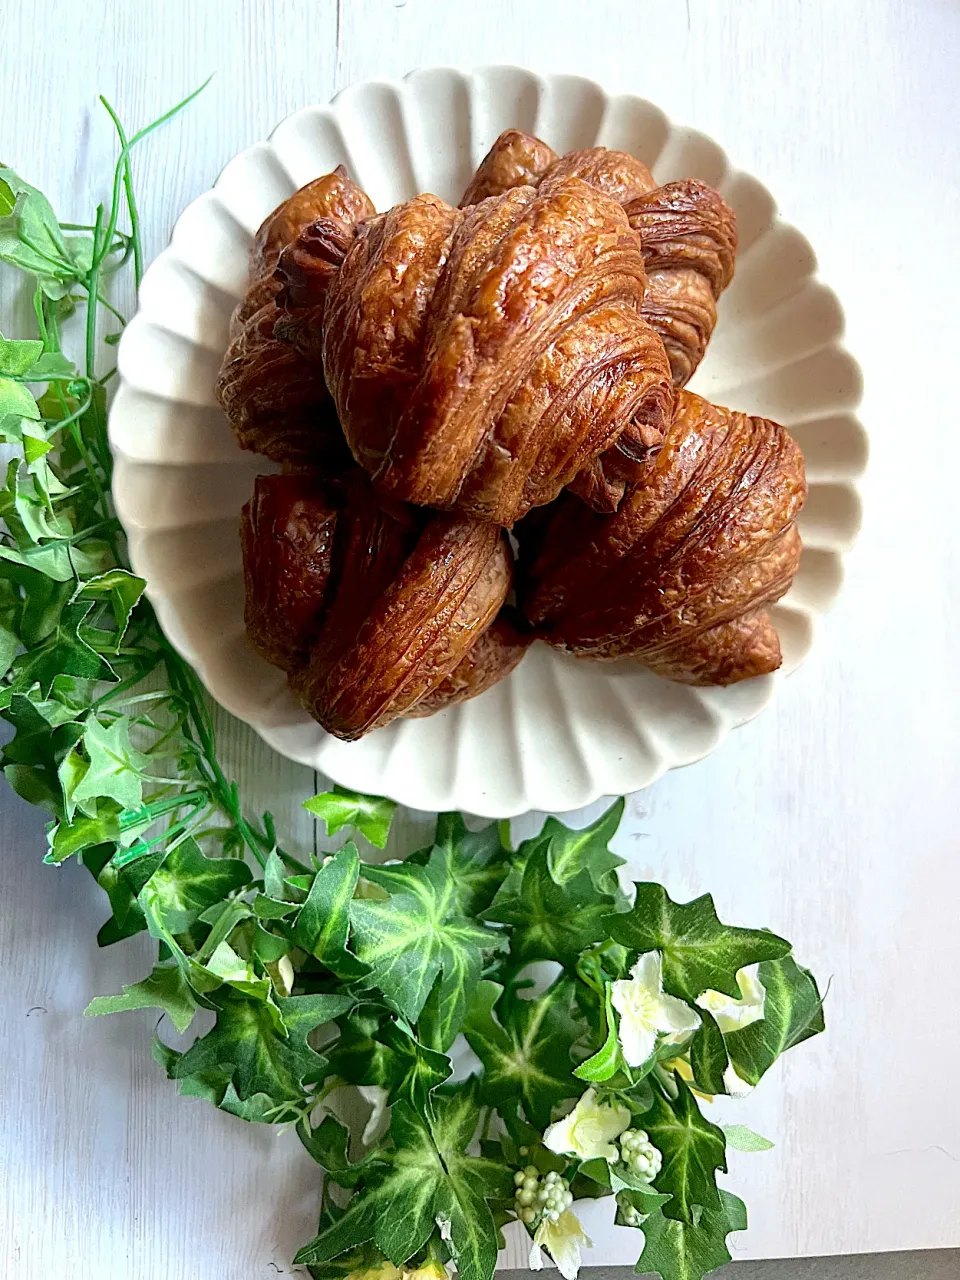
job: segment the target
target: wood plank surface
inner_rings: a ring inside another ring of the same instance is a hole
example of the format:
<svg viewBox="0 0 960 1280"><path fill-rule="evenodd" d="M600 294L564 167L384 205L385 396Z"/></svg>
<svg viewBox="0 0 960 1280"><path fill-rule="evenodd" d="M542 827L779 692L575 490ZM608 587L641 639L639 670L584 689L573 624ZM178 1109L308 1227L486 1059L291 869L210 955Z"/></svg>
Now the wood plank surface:
<svg viewBox="0 0 960 1280"><path fill-rule="evenodd" d="M841 596L809 661L783 688L775 705L710 758L631 798L619 845L638 873L663 880L675 898L712 890L722 917L770 926L794 940L799 957L830 982L827 1034L792 1053L747 1101L725 1107L778 1144L765 1156L733 1156L730 1182L751 1206L751 1231L735 1241L742 1258L960 1246L960 1112L954 1083L960 1068L960 862L956 797L960 794L960 540L956 531L960 439L954 403L960 190L960 10L953 0L686 0L201 0L10 0L0 7L0 157L49 194L63 217L83 221L106 192L115 146L96 94L106 93L132 129L216 72L202 100L136 157L148 259L162 248L179 210L210 185L225 162L293 110L354 81L441 63L509 62L593 76L611 90L637 92L718 140L736 164L759 177L817 249L823 276L844 303L849 346L865 370L864 420L873 441L864 528ZM243 1124L175 1093L150 1060L151 1014L92 1020L79 1016L90 998L141 976L147 965L142 938L99 952L94 935L106 912L84 870L42 866L42 820L5 789L0 794L0 947L5 1063L0 1079L0 1262L6 1274L44 1280L76 1272L95 1280L238 1280L289 1273L293 1250L312 1233L317 1204L317 1174L294 1136ZM268 804L293 840L314 841L299 804L316 789L314 775L271 754L248 729L219 717L223 755L254 804ZM592 1222L593 1262L633 1262L621 1239ZM7 291L0 321L12 333L20 305Z"/></svg>

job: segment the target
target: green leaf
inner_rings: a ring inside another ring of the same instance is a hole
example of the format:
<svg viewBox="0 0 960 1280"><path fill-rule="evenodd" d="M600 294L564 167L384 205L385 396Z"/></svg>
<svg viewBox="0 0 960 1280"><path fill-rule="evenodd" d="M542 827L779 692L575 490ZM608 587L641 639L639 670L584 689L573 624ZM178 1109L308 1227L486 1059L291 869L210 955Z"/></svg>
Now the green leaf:
<svg viewBox="0 0 960 1280"><path fill-rule="evenodd" d="M97 803L95 811L88 814L76 815L72 821L61 820L48 833L49 850L43 861L58 865L69 857L90 847L118 841L120 834L119 815L121 811L118 805L108 798Z"/></svg>
<svg viewBox="0 0 960 1280"><path fill-rule="evenodd" d="M96 652L80 634L80 628L93 607L93 602L80 600L63 608L53 633L42 645L18 657L14 664L15 679L20 687L28 688L38 682L43 696L49 696L55 677L64 674L90 679L116 680L115 674L107 661Z"/></svg>
<svg viewBox="0 0 960 1280"><path fill-rule="evenodd" d="M656 1212L643 1222L644 1248L636 1266L639 1275L658 1275L664 1280L699 1280L732 1260L725 1242L727 1236L732 1229L720 1208L712 1211L704 1210L697 1225L667 1217L663 1211Z"/></svg>
<svg viewBox="0 0 960 1280"><path fill-rule="evenodd" d="M130 723L126 716L120 716L107 727L92 716L85 722L81 742L89 762L87 769L79 773L75 769L71 778L65 782L65 795L69 806L77 806L89 812L89 806L102 798L111 798L123 809L135 809L143 802L141 774L147 769L150 762L148 757L133 747L129 739Z"/></svg>
<svg viewBox="0 0 960 1280"><path fill-rule="evenodd" d="M293 940L304 950L313 955L340 978L351 979L363 976L368 970L347 949L350 920L350 906L358 880L360 863L356 846L348 844L334 855L332 859L316 873L307 896L293 925Z"/></svg>
<svg viewBox="0 0 960 1280"><path fill-rule="evenodd" d="M599 891L588 872L582 871L560 886L554 880L549 869L547 845L541 843L528 855L517 895L511 899L499 893L491 907L482 913L482 919L511 924L511 953L519 965L538 960L555 960L569 968L574 967L581 951L606 936L612 897Z"/></svg>
<svg viewBox="0 0 960 1280"><path fill-rule="evenodd" d="M0 418L22 418L38 420L41 416L35 400L28 387L7 377L0 377ZM9 427L5 433L9 435Z"/></svg>
<svg viewBox="0 0 960 1280"><path fill-rule="evenodd" d="M458 914L458 894L448 858L439 850L424 867L403 865L402 881L397 879L398 868L365 868L368 878L389 890L402 882L403 892L393 892L387 901L353 900L350 909L353 951L370 970L365 985L378 988L412 1024L416 1022L436 980L441 975L439 1001L448 1006L441 1020L449 1036L461 1025L469 994L480 977L483 953L504 947L504 935Z"/></svg>
<svg viewBox="0 0 960 1280"><path fill-rule="evenodd" d="M478 984L464 1027L466 1039L483 1064L484 1071L479 1083L480 1095L483 1102L498 1105L512 1098L521 1098L527 1118L541 1130L549 1124L553 1107L564 1100L577 1096L583 1091L573 1075L572 1046L582 1033L584 1026L573 1017L570 983L556 983L538 1000L513 1000L508 1016L496 1016L503 992L501 984L484 980Z"/></svg>
<svg viewBox="0 0 960 1280"><path fill-rule="evenodd" d="M773 1149L775 1144L746 1126L737 1124L721 1126L726 1138L728 1147L741 1152L750 1153L757 1153Z"/></svg>
<svg viewBox="0 0 960 1280"><path fill-rule="evenodd" d="M141 890L140 905L173 934L183 933L193 925L203 911L249 883L252 877L250 869L243 860L230 858L213 859L206 857L191 837L174 846Z"/></svg>
<svg viewBox="0 0 960 1280"><path fill-rule="evenodd" d="M640 952L659 950L662 955L663 987L672 995L691 1001L710 988L738 999L740 994L736 979L737 970L756 962L778 959L790 951L790 943L767 931L738 928L722 924L717 917L711 895L706 894L686 904L673 903L662 886L651 883L637 883L635 904L629 912L608 916L607 923L611 936L617 941Z"/></svg>
<svg viewBox="0 0 960 1280"><path fill-rule="evenodd" d="M242 1102L257 1093L266 1094L275 1104L299 1102L305 1096L306 1078L316 1079L326 1066L324 1058L307 1045L308 1032L348 1010L354 999L347 994L307 995L276 999L276 1005L251 999L223 987L207 997L217 1012L216 1025L196 1042L174 1064L173 1078L183 1082L198 1076L204 1082L220 1082L224 1091L230 1082Z"/></svg>
<svg viewBox="0 0 960 1280"><path fill-rule="evenodd" d="M8 672L20 647L20 640L18 635L0 621L0 679Z"/></svg>
<svg viewBox="0 0 960 1280"><path fill-rule="evenodd" d="M513 1187L509 1169L491 1160L465 1154L477 1127L478 1111L468 1088L451 1096L436 1098L436 1115L430 1125L403 1101L393 1107L391 1133L395 1148L393 1161L385 1171L371 1175L366 1191L354 1199L342 1217L322 1230L315 1240L298 1252L295 1263L317 1265L371 1240L398 1266L409 1260L432 1236L437 1220L442 1221L461 1280L491 1280L496 1263L497 1229L486 1201L510 1196Z"/></svg>
<svg viewBox="0 0 960 1280"><path fill-rule="evenodd" d="M548 818L539 837L548 841L548 865L554 881L562 887L586 870L598 891L611 893L611 874L626 861L609 851L608 844L618 829L626 802L620 797L593 823L583 829L569 829L552 816Z"/></svg>
<svg viewBox="0 0 960 1280"><path fill-rule="evenodd" d="M381 849L385 847L396 806L395 802L382 798L355 793L343 788L335 787L334 791L320 794L304 802L303 807L325 821L328 835L334 835L346 825L351 825L376 847Z"/></svg>
<svg viewBox="0 0 960 1280"><path fill-rule="evenodd" d="M308 1120L301 1120L297 1126L297 1133L307 1151L335 1183L343 1187L352 1188L377 1165L385 1162L378 1151L374 1151L366 1158L356 1163L351 1163L348 1157L350 1136L348 1130L331 1115L327 1115L316 1128L311 1128Z"/></svg>
<svg viewBox="0 0 960 1280"><path fill-rule="evenodd" d="M460 813L452 812L438 815L434 850L441 849L446 856L449 872L455 883L460 911L464 916L475 916L490 905L509 868L506 852L501 844L499 823L491 823L477 831L469 831ZM424 849L421 853L425 862L432 851Z"/></svg>
<svg viewBox="0 0 960 1280"><path fill-rule="evenodd" d="M573 1074L579 1079L592 1082L601 1082L611 1079L621 1066L621 1058L615 1011L612 1005L610 984L605 984L604 995L604 1015L607 1032L605 1040L601 1048L576 1068Z"/></svg>
<svg viewBox="0 0 960 1280"><path fill-rule="evenodd" d="M46 280L60 279L68 283L76 279L77 272L72 265L56 215L43 194L25 182L11 169L0 166L0 259L21 270Z"/></svg>
<svg viewBox="0 0 960 1280"><path fill-rule="evenodd" d="M422 1114L429 1114L432 1107L430 1096L435 1089L449 1079L454 1067L449 1057L419 1042L411 1029L393 1019L386 1019L380 1025L379 1040L390 1052L387 1081L391 1102L399 1097L409 1102Z"/></svg>
<svg viewBox="0 0 960 1280"><path fill-rule="evenodd" d="M127 630L131 614L143 595L146 585L145 580L123 569L114 569L87 579L77 591L75 598L106 599L110 602L116 625L113 644L118 648Z"/></svg>
<svg viewBox="0 0 960 1280"><path fill-rule="evenodd" d="M813 975L797 964L791 955L779 960L764 962L759 966L758 977L766 992L763 1019L725 1035L726 1049L738 1073L747 1083L755 1085L782 1053L806 1039L824 1030L823 1001Z"/></svg>
<svg viewBox="0 0 960 1280"><path fill-rule="evenodd" d="M394 1052L384 1044L381 1035L381 1024L386 1022L383 1006L364 1004L351 1011L349 1015L339 1021L340 1035L337 1041L325 1050L333 1073L352 1084L379 1085L393 1091L400 1084L403 1075L402 1066L398 1064Z"/></svg>
<svg viewBox="0 0 960 1280"><path fill-rule="evenodd" d="M701 1022L690 1044L690 1063L696 1084L703 1092L714 1095L727 1093L723 1075L729 1063L723 1036L717 1023L708 1010L700 1009Z"/></svg>
<svg viewBox="0 0 960 1280"><path fill-rule="evenodd" d="M84 1012L88 1015L99 1015L144 1008L157 1008L163 1010L171 1019L177 1031L182 1033L186 1030L199 1006L189 986L184 980L179 968L174 962L166 961L157 964L149 976L136 984L124 985L122 995L94 997Z"/></svg>
<svg viewBox="0 0 960 1280"><path fill-rule="evenodd" d="M43 352L43 342L36 340L8 340L0 333L0 375L11 377L20 377L28 372Z"/></svg>
<svg viewBox="0 0 960 1280"><path fill-rule="evenodd" d="M694 1096L679 1076L674 1075L679 1094L671 1105L661 1094L655 1094L653 1106L643 1117L643 1127L663 1157L662 1169L654 1181L657 1190L671 1194L673 1198L664 1210L665 1214L692 1225L696 1221L696 1209L719 1210L720 1204L716 1182L716 1170L726 1171L725 1140L722 1130L705 1119L698 1107Z"/></svg>

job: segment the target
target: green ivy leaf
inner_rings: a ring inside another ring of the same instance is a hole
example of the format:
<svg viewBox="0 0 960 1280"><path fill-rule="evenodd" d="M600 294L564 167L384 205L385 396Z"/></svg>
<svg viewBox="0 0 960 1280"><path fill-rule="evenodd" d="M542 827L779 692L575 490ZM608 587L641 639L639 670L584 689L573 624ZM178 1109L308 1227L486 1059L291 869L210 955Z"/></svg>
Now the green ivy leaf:
<svg viewBox="0 0 960 1280"><path fill-rule="evenodd" d="M430 1097L434 1089L448 1080L454 1068L449 1057L419 1042L411 1029L392 1018L382 1021L379 1031L379 1040L390 1053L387 1082L391 1102L398 1098L406 1100L422 1114L429 1114L432 1108Z"/></svg>
<svg viewBox="0 0 960 1280"><path fill-rule="evenodd" d="M193 925L203 911L249 883L252 877L250 869L243 860L230 858L213 859L206 857L192 838L188 838L173 847L142 889L140 895L141 905L172 934L183 933Z"/></svg>
<svg viewBox="0 0 960 1280"><path fill-rule="evenodd" d="M551 875L558 885L563 886L586 870L596 889L604 893L611 893L616 882L615 870L626 861L610 851L608 845L618 828L624 811L625 801L620 797L593 823L583 829L570 829L551 816L546 821L540 837L548 842L548 863Z"/></svg>
<svg viewBox="0 0 960 1280"><path fill-rule="evenodd" d="M130 741L130 721L122 715L107 726L92 716L85 721L81 743L88 759L86 770L73 769L67 778L61 770L61 780L69 813L76 806L89 813L90 807L103 797L112 799L123 809L136 809L142 802L142 774L150 764L149 758L133 747Z"/></svg>
<svg viewBox="0 0 960 1280"><path fill-rule="evenodd" d="M424 862L437 850L442 850L446 858L450 874L455 884L460 912L466 916L475 916L490 905L509 868L509 863L501 842L499 824L491 823L477 831L469 831L460 813L455 812L439 814L433 851L424 849L416 857Z"/></svg>
<svg viewBox="0 0 960 1280"><path fill-rule="evenodd" d="M775 960L789 953L790 944L770 932L723 925L717 917L712 897L708 893L684 905L672 901L662 886L651 883L637 883L635 904L629 912L608 916L607 923L611 936L617 941L640 952L659 950L662 955L663 987L672 995L692 1001L709 988L739 998L736 976L739 969L759 961Z"/></svg>
<svg viewBox="0 0 960 1280"><path fill-rule="evenodd" d="M727 1051L738 1073L747 1083L755 1085L769 1068L787 1049L824 1030L823 1001L813 975L797 964L791 955L781 959L762 963L759 967L758 977L766 992L763 1019L725 1035Z"/></svg>
<svg viewBox="0 0 960 1280"><path fill-rule="evenodd" d="M663 1157L662 1169L654 1181L657 1190L671 1194L672 1199L663 1213L693 1225L698 1210L719 1210L720 1204L716 1180L716 1170L726 1171L724 1136L722 1130L702 1116L693 1094L679 1076L674 1075L679 1094L671 1105L661 1094L655 1094L652 1108L643 1116L643 1127Z"/></svg>
<svg viewBox="0 0 960 1280"><path fill-rule="evenodd" d="M357 793L336 786L333 791L320 794L304 802L303 808L325 821L328 835L334 835L346 825L351 825L376 847L385 848L396 806L395 802L382 798Z"/></svg>
<svg viewBox="0 0 960 1280"><path fill-rule="evenodd" d="M43 343L38 340L8 340L0 333L0 375L11 377L22 377L29 371L43 352Z"/></svg>
<svg viewBox="0 0 960 1280"><path fill-rule="evenodd" d="M582 1089L575 1079L572 1068L572 1047L583 1031L583 1025L573 1017L570 985L565 982L556 983L538 1000L514 1000L508 1016L496 1016L504 989L499 983L484 981L478 984L463 1030L468 1042L483 1064L484 1071L479 1084L481 1100L497 1106L512 1098L521 1098L527 1118L542 1130L549 1124L553 1107L560 1102L580 1094Z"/></svg>
<svg viewBox="0 0 960 1280"><path fill-rule="evenodd" d="M541 842L527 858L519 888L515 898L498 894L491 907L481 914L483 919L511 925L511 953L519 965L538 960L555 960L569 968L574 967L581 951L606 936L612 897L599 891L587 871L579 872L560 887L550 873L547 846Z"/></svg>
<svg viewBox="0 0 960 1280"><path fill-rule="evenodd" d="M157 964L147 978L135 984L124 985L122 995L95 997L86 1008L85 1014L93 1016L144 1008L157 1008L163 1010L171 1019L178 1032L182 1033L187 1029L199 1005L190 987L184 980L179 967L171 961L164 961Z"/></svg>
<svg viewBox="0 0 960 1280"><path fill-rule="evenodd" d="M728 1065L728 1056L723 1036L717 1023L708 1010L699 1009L701 1022L690 1043L690 1063L696 1084L703 1092L714 1095L727 1093L723 1075Z"/></svg>
<svg viewBox="0 0 960 1280"><path fill-rule="evenodd" d="M197 1077L205 1086L220 1087L219 1104L228 1083L232 1083L241 1102L260 1092L268 1096L275 1105L300 1102L305 1095L306 1079L316 1080L326 1068L326 1060L306 1043L309 1032L348 1010L354 999L346 994L323 994L276 998L275 1004L251 999L224 987L208 996L209 1003L218 1011L215 1026L172 1063L171 1077L184 1083Z"/></svg>
<svg viewBox="0 0 960 1280"><path fill-rule="evenodd" d="M713 1210L704 1210L696 1224L680 1221L667 1216L662 1210L643 1221L644 1248L636 1267L637 1273L658 1275L664 1280L699 1280L732 1260L725 1239L731 1231L746 1229L745 1210L737 1197L722 1192L723 1206Z"/></svg>
<svg viewBox="0 0 960 1280"><path fill-rule="evenodd" d="M304 1119L297 1124L297 1133L307 1151L335 1183L343 1187L352 1188L375 1167L385 1162L378 1151L371 1152L366 1158L356 1163L351 1163L348 1157L350 1137L348 1130L331 1115L327 1115L316 1128L311 1128L308 1120Z"/></svg>
<svg viewBox="0 0 960 1280"><path fill-rule="evenodd" d="M621 1056L615 1012L612 1005L611 984L605 984L604 993L604 1017L607 1030L605 1041L599 1050L576 1068L573 1074L579 1079L596 1083L606 1081L613 1077L621 1065Z"/></svg>
<svg viewBox="0 0 960 1280"><path fill-rule="evenodd" d="M116 676L109 664L80 634L80 629L93 607L93 601L83 600L65 606L61 611L55 630L43 644L19 656L14 663L14 674L18 686L25 689L39 683L43 697L49 696L55 677L64 674L90 679L116 681ZM73 571L68 564L68 573Z"/></svg>
<svg viewBox="0 0 960 1280"><path fill-rule="evenodd" d="M71 262L59 223L51 206L42 193L25 182L11 169L0 166L0 259L12 266L37 277L53 291L49 296L56 296L60 291L53 287L55 280L64 281L64 289L76 279L77 273Z"/></svg>
<svg viewBox="0 0 960 1280"><path fill-rule="evenodd" d="M116 628L113 638L115 649L119 647L127 630L131 614L143 595L146 585L145 580L123 569L116 568L87 579L77 590L75 599L106 599L111 605Z"/></svg>
<svg viewBox="0 0 960 1280"><path fill-rule="evenodd" d="M399 1101L393 1108L391 1132L395 1148L392 1164L383 1173L372 1175L363 1194L356 1197L341 1218L322 1229L317 1238L298 1252L294 1263L316 1265L372 1240L397 1267L410 1259L430 1238L439 1219L443 1224L461 1280L491 1280L496 1263L497 1229L486 1201L510 1196L513 1188L509 1169L491 1160L465 1154L477 1128L478 1110L469 1090L464 1089L451 1096L436 1098L436 1116L429 1124L405 1103Z"/></svg>
<svg viewBox="0 0 960 1280"><path fill-rule="evenodd" d="M364 868L368 878L388 889L404 886L386 901L353 900L350 910L353 951L370 970L365 984L379 989L412 1024L417 1020L439 974L442 978L439 998L451 1006L442 1020L449 1030L460 1025L470 992L480 977L483 953L504 947L505 937L459 914L457 889L450 865L442 850L439 857L432 855L426 867L403 865L403 879L397 880L398 868Z"/></svg>
<svg viewBox="0 0 960 1280"><path fill-rule="evenodd" d="M737 1124L722 1126L728 1147L743 1153L758 1153L773 1149L775 1144L746 1126Z"/></svg>
<svg viewBox="0 0 960 1280"><path fill-rule="evenodd" d="M304 950L313 955L340 978L351 979L363 976L368 970L347 948L350 919L350 906L358 880L360 863L358 852L354 844L348 844L336 853L330 861L316 873L306 898L293 925L293 940Z"/></svg>

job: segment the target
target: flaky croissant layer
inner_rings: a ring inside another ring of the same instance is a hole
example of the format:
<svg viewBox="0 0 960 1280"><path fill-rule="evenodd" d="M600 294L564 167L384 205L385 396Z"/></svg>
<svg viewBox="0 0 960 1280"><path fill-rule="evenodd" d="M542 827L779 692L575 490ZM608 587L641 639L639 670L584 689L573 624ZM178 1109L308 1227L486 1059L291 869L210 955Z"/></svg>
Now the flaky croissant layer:
<svg viewBox="0 0 960 1280"><path fill-rule="evenodd" d="M614 516L588 515L571 497L564 498L527 528L520 526L521 607L542 638L581 657L599 659L631 657L672 680L705 685L728 684L775 670L782 662L777 634L763 609L786 591L795 574L801 549L796 519L807 493L800 448L779 424L719 407L683 390L664 447L629 491Z"/></svg>
<svg viewBox="0 0 960 1280"><path fill-rule="evenodd" d="M538 138L508 130L482 161L458 209L427 193L380 214L342 168L303 187L266 219L251 250L249 289L236 310L216 392L240 444L284 464L285 475L260 477L242 520L247 634L262 656L285 672L298 698L327 731L350 741L401 716L425 716L484 691L516 667L534 636L585 659L636 659L667 679L719 686L775 670L782 656L767 610L793 580L801 549L795 521L806 493L801 452L778 424L715 406L682 389L701 359L716 322L716 301L732 277L737 242L734 215L717 192L695 180L658 185L644 164L625 153L598 147L559 156ZM514 606L514 555L520 549Z"/></svg>
<svg viewBox="0 0 960 1280"><path fill-rule="evenodd" d="M574 176L536 190L519 186L462 211L428 194L364 221L343 254L331 238L309 229L280 258L281 302L292 315L285 331L309 360L320 360L350 449L381 494L508 526L532 508L551 501L583 472L578 492L599 509L614 509L638 463L659 442L672 410L673 390L663 345L641 315L646 279L639 239L620 204ZM322 309L322 327L309 317Z"/></svg>
<svg viewBox="0 0 960 1280"><path fill-rule="evenodd" d="M246 625L251 642L267 660L283 669L304 706L330 733L349 741L404 714L427 714L480 693L518 663L529 640L508 617L496 622L512 582L512 555L501 529L488 523L422 511L378 499L361 473L355 469L336 482L300 475L260 476L241 523L246 591Z"/></svg>

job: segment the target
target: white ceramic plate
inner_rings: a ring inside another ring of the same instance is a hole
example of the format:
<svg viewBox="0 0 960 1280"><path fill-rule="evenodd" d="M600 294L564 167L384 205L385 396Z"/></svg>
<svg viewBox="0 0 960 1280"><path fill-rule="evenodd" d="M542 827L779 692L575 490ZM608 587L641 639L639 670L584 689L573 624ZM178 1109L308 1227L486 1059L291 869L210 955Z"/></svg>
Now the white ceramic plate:
<svg viewBox="0 0 960 1280"><path fill-rule="evenodd" d="M121 382L110 419L116 506L129 536L131 556L170 639L195 667L213 697L284 755L319 769L339 784L387 795L420 809L460 808L481 815L510 816L533 808L563 812L603 795L637 790L672 768L703 757L772 699L778 678L766 677L724 689L698 690L666 682L633 664L582 663L536 644L512 676L478 698L424 720L398 721L350 745L326 735L289 694L282 674L257 657L244 638L238 517L255 478L271 465L239 450L213 396L231 311L245 288L248 245L263 217L299 186L342 162L381 210L426 189L456 203L476 164L502 129L513 126L541 135L559 152L599 144L629 151L647 163L661 182L693 176L718 187L738 215L740 246L735 279L720 301L718 329L692 387L716 402L774 418L789 426L805 453L811 493L800 523L805 548L794 586L773 611L789 673L811 648L816 619L831 605L842 580L842 558L860 526L857 481L867 458L864 431L852 413L860 394L860 369L840 344L843 314L835 295L817 279L814 252L800 233L777 218L773 197L757 180L733 168L718 145L702 134L674 125L651 103L632 96L609 96L592 81L568 76L540 77L516 67L491 67L468 73L442 67L415 72L401 82L368 82L343 91L330 105L302 109L228 164L213 188L182 213L170 243L143 278L139 310L118 349Z"/></svg>

